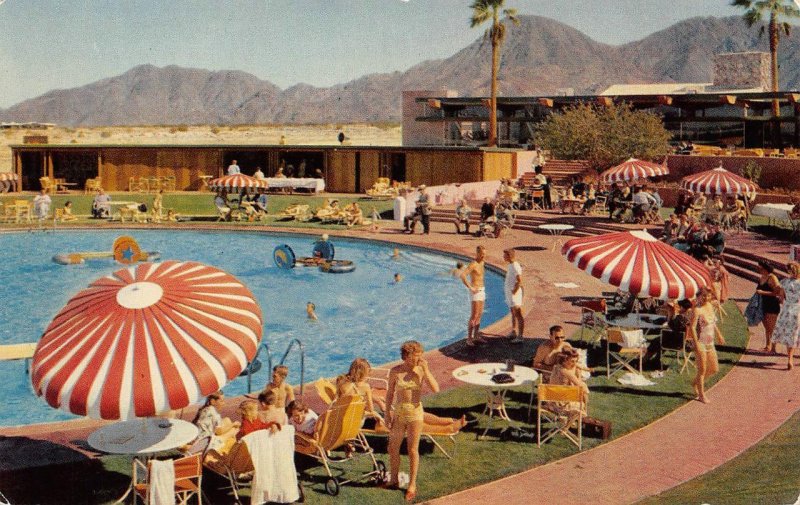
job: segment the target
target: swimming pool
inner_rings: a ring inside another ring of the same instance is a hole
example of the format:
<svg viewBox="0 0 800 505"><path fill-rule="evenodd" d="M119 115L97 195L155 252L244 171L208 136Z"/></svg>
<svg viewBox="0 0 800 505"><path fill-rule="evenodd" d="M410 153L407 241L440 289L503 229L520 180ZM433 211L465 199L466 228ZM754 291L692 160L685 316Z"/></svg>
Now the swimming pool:
<svg viewBox="0 0 800 505"><path fill-rule="evenodd" d="M278 269L271 260L274 246L288 243L299 257L310 255L313 237L265 233L157 230L149 231L130 230L118 231L13 233L0 235L2 294L0 301L0 344L35 342L67 300L93 280L122 267L110 260L91 260L82 265L64 266L53 263L50 258L56 253L110 250L115 237L125 234L134 236L144 251L160 251L163 259L195 260L226 270L249 286L261 306L264 318L264 337L277 363L292 340L297 338L305 345L305 381L344 373L353 357L364 356L374 365L399 359L399 345L407 339L417 339L429 350L465 337L469 308L466 287L447 272L455 266L456 258L403 246L398 259L392 259L393 244L334 238L337 259L353 260L358 268L351 274L327 274L315 268L298 267L290 271ZM0 425L5 426L73 419L73 415L52 408L33 394L22 362L0 362L0 381L5 408L0 409ZM482 325L486 326L504 316L507 311L503 300L501 275L487 271L487 302ZM287 359L291 383L299 383L299 353L293 350ZM241 377L224 388L229 396L246 393L247 383ZM253 390L259 390L268 380L267 366L253 376ZM306 317L306 302L314 302L319 321L313 322ZM394 273L402 274L402 282L393 283Z"/></svg>

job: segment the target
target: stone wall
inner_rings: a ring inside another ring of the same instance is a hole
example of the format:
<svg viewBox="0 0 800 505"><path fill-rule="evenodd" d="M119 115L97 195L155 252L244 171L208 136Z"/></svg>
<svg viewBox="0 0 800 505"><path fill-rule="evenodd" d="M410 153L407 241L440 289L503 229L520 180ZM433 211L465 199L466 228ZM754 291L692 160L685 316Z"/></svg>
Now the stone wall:
<svg viewBox="0 0 800 505"><path fill-rule="evenodd" d="M758 52L740 52L738 53L723 53L714 55L714 83L713 88L759 88L766 90L771 90L770 67L770 53Z"/></svg>
<svg viewBox="0 0 800 505"><path fill-rule="evenodd" d="M800 158L777 158L733 156L703 156L671 155L667 158L667 165L670 170L669 180L678 182L682 177L690 174L708 170L721 166L729 171L740 175L747 163L753 161L762 169L758 183L761 188L768 189L783 188L792 191L800 191Z"/></svg>
<svg viewBox="0 0 800 505"><path fill-rule="evenodd" d="M402 91L402 146L444 145L446 137L446 122L436 122L416 121L416 117L426 116L427 103L422 102L415 102L417 98L434 96L455 97L457 93L447 90L432 91L428 90Z"/></svg>

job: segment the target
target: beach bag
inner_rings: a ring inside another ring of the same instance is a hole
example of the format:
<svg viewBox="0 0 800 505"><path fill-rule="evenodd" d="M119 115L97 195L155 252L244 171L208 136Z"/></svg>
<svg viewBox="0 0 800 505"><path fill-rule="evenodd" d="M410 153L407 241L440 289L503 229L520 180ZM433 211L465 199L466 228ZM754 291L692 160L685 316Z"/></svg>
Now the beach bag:
<svg viewBox="0 0 800 505"><path fill-rule="evenodd" d="M756 292L750 299L744 313L748 326L752 327L758 325L762 321L764 316L762 303L762 296Z"/></svg>
<svg viewBox="0 0 800 505"><path fill-rule="evenodd" d="M507 384L515 382L514 377L507 373L498 373L491 377L492 382L499 384Z"/></svg>

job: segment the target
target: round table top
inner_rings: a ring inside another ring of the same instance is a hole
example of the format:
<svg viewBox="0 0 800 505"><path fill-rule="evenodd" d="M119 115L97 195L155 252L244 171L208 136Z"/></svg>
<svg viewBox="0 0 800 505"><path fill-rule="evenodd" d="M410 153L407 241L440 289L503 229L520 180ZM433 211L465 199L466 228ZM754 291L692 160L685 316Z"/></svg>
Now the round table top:
<svg viewBox="0 0 800 505"><path fill-rule="evenodd" d="M537 226L538 228L551 231L565 231L574 229L574 225L564 224L542 224Z"/></svg>
<svg viewBox="0 0 800 505"><path fill-rule="evenodd" d="M90 434L87 441L92 448L103 452L115 454L148 454L171 450L191 442L197 438L199 430L195 425L187 421L173 419L148 418L144 419L136 419L107 425Z"/></svg>
<svg viewBox="0 0 800 505"><path fill-rule="evenodd" d="M452 371L453 377L458 380L469 384L495 388L507 388L519 386L528 383L536 381L540 375L536 371L531 368L515 364L514 371L506 371L506 363L475 363L462 366ZM497 384L491 380L492 376L500 373L507 373L515 378L514 382L505 384Z"/></svg>
<svg viewBox="0 0 800 505"><path fill-rule="evenodd" d="M666 327L666 317L657 315L647 314L629 314L620 318L608 319L608 323L613 326L638 328L645 329L660 329ZM663 324L660 324L656 321L663 321Z"/></svg>

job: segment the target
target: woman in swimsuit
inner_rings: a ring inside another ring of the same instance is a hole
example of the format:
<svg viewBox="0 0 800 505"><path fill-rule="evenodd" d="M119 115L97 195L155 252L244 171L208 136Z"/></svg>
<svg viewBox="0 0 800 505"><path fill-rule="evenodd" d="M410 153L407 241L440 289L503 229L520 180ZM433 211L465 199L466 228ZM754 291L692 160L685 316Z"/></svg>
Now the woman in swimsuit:
<svg viewBox="0 0 800 505"><path fill-rule="evenodd" d="M385 419L390 430L388 451L390 455L390 464L391 476L387 488L397 488L399 481L400 447L402 440L406 438L410 465L409 482L405 497L406 501L413 502L417 493L416 481L419 463L419 440L423 425L424 414L420 399L422 387L426 383L434 393L439 391L439 386L429 369L426 361L422 359L423 347L418 341L407 341L401 347L402 363L392 368L390 372L385 411Z"/></svg>
<svg viewBox="0 0 800 505"><path fill-rule="evenodd" d="M375 429L387 431L381 412L385 412L385 400L379 395L375 396L368 381L371 368L370 362L363 358L357 358L352 361L347 374L341 375L336 378L337 396L341 397L348 396L359 396L365 403L365 418L372 418L376 420L376 425ZM428 412L423 412L423 431L440 431L443 426L455 433L466 425L465 415L458 419L437 416Z"/></svg>
<svg viewBox="0 0 800 505"><path fill-rule="evenodd" d="M713 302L714 298L713 294L707 287L699 291L697 297L697 305L693 311L691 321L687 330L688 336L694 344L697 358L697 374L693 382L694 389L697 395L696 399L704 403L710 403L705 395L704 380L717 373L719 369L715 343L724 345L725 341L717 325L717 314Z"/></svg>
<svg viewBox="0 0 800 505"><path fill-rule="evenodd" d="M780 284L778 279L774 273L774 269L771 264L764 262L759 262L757 268L760 277L756 289L756 293L762 295L762 305L763 317L762 321L765 331L765 343L764 352L775 353L775 345L772 341L772 336L780 310Z"/></svg>

